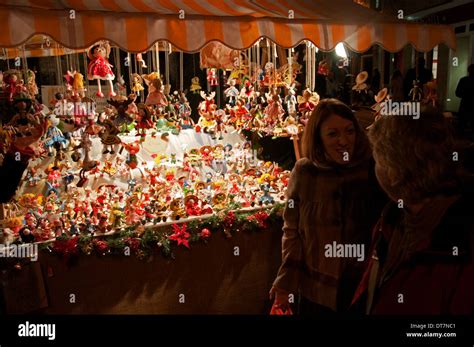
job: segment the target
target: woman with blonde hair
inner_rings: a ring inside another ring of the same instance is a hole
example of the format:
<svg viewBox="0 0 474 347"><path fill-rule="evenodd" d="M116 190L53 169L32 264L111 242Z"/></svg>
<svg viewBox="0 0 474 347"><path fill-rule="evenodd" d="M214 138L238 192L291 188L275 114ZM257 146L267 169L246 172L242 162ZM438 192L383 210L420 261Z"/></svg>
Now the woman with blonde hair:
<svg viewBox="0 0 474 347"><path fill-rule="evenodd" d="M346 312L349 308L353 293L362 275L372 228L385 202L384 196L378 186L373 170L374 165L368 140L364 132L358 124L351 109L343 103L335 99L324 99L316 106L306 127L303 139L303 158L296 163L290 178L287 193L287 201L284 213L284 233L282 241L282 263L269 294L276 299L274 305L284 309L288 307L291 297L300 296L299 313L317 313Z"/></svg>

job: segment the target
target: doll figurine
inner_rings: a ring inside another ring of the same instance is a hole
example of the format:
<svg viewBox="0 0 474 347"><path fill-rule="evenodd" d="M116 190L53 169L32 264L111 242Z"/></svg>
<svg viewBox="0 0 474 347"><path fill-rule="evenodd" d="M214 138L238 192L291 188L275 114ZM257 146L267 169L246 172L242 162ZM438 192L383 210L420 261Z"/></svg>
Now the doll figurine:
<svg viewBox="0 0 474 347"><path fill-rule="evenodd" d="M236 85L236 81L235 79L231 79L229 82L229 88L227 88L224 92L225 96L229 99L229 104L233 106L238 95L239 95L239 91L238 90L235 86Z"/></svg>
<svg viewBox="0 0 474 347"><path fill-rule="evenodd" d="M423 97L423 92L419 85L419 81L418 80L414 80L413 83L413 88L410 90L409 95L410 96L412 101L421 101Z"/></svg>
<svg viewBox="0 0 474 347"><path fill-rule="evenodd" d="M179 97L180 99L178 104L179 120L179 126L183 129L192 129L195 125L193 120L191 117L191 108L187 99L185 95L185 92L181 91L179 91Z"/></svg>
<svg viewBox="0 0 474 347"><path fill-rule="evenodd" d="M121 140L118 135L120 131L116 125L111 121L111 120L107 119L101 123L102 128L99 134L102 143L104 148L103 154L111 153L109 154L115 154L114 146L121 144Z"/></svg>
<svg viewBox="0 0 474 347"><path fill-rule="evenodd" d="M82 99L84 96L84 90L85 92L84 86L84 82L83 78L84 76L79 72L75 71L73 75L72 90L72 94L80 96Z"/></svg>
<svg viewBox="0 0 474 347"><path fill-rule="evenodd" d="M137 154L140 150L140 145L139 141L137 141L127 144L123 143L122 145L127 151L129 155L128 156L126 163L131 169L133 169L137 168L138 164Z"/></svg>
<svg viewBox="0 0 474 347"><path fill-rule="evenodd" d="M4 91L8 96L9 101L11 102L13 101L13 97L16 92L17 88L18 79L17 75L12 73L4 76L4 82L5 88L4 86Z"/></svg>
<svg viewBox="0 0 474 347"><path fill-rule="evenodd" d="M98 92L95 94L99 97L105 97L101 90L101 80L108 80L110 87L110 91L109 96L116 96L116 93L114 92L113 85L112 81L114 80L115 76L111 69L113 66L109 63L108 59L110 52L110 44L106 41L101 41L100 43L91 47L88 51L88 56L91 61L90 61L88 65L87 76L89 80L98 80Z"/></svg>
<svg viewBox="0 0 474 347"><path fill-rule="evenodd" d="M36 75L35 74L32 70L27 70L27 76L26 81L27 79L26 87L31 98L35 98L35 96L39 93L37 85L35 79Z"/></svg>
<svg viewBox="0 0 474 347"><path fill-rule="evenodd" d="M212 86L216 86L218 85L217 78L217 70L216 68L212 68L208 70L207 79L210 85Z"/></svg>
<svg viewBox="0 0 474 347"><path fill-rule="evenodd" d="M147 68L148 66L146 64L145 60L143 58L142 53L138 53L136 56L136 58L137 62L141 63L142 67L143 68Z"/></svg>
<svg viewBox="0 0 474 347"><path fill-rule="evenodd" d="M190 91L194 94L199 94L202 88L201 89L199 78L197 77L193 77L191 80L192 84L191 82Z"/></svg>
<svg viewBox="0 0 474 347"><path fill-rule="evenodd" d="M143 138L146 134L146 129L150 129L154 127L153 121L152 120L151 113L147 105L141 103L139 104L138 105L138 111L136 119L137 123L138 135L142 136Z"/></svg>
<svg viewBox="0 0 474 347"><path fill-rule="evenodd" d="M319 101L319 95L316 93L310 91L310 89L307 89L304 91L302 96L298 96L298 109L299 111L305 119L309 119L310 114L318 103Z"/></svg>
<svg viewBox="0 0 474 347"><path fill-rule="evenodd" d="M164 86L159 76L159 73L154 72L147 75L142 76L144 80L148 87L148 94L145 103L147 105L156 105L159 107L166 107L168 104L168 100L164 92Z"/></svg>
<svg viewBox="0 0 474 347"><path fill-rule="evenodd" d="M126 96L126 92L127 92L124 78L122 77L124 76L119 76L118 75L117 80L114 85L116 92L117 90L117 95L122 96Z"/></svg>
<svg viewBox="0 0 474 347"><path fill-rule="evenodd" d="M285 102L287 106L287 108L288 114L292 115L296 113L296 102L297 102L295 94L295 85L294 83L290 85L286 83L286 86L288 93L286 97L285 98Z"/></svg>
<svg viewBox="0 0 474 347"><path fill-rule="evenodd" d="M139 74L135 73L133 74L132 75L132 87L131 89L135 94L139 96L141 91L145 90L144 89L143 85L143 80L141 76Z"/></svg>
<svg viewBox="0 0 474 347"><path fill-rule="evenodd" d="M58 127L60 120L53 115L51 115L50 119L51 125L48 129L46 133L46 139L44 145L48 150L49 156L53 156L53 146L56 150L56 154L59 158L61 156L60 153L62 149L65 149L68 143L62 132Z"/></svg>
<svg viewBox="0 0 474 347"><path fill-rule="evenodd" d="M268 93L266 94L268 105L265 109L264 113L266 114L267 123L273 124L280 120L280 123L283 119L283 116L285 112L281 104L281 99L276 89L273 89L272 93Z"/></svg>

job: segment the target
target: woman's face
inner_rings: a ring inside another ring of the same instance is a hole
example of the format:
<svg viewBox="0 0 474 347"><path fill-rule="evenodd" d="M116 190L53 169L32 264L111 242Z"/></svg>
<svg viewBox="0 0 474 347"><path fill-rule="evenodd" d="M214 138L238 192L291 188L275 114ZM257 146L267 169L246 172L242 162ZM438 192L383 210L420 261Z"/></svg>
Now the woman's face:
<svg viewBox="0 0 474 347"><path fill-rule="evenodd" d="M334 114L331 116L321 124L320 134L326 155L333 161L342 165L349 163L351 160L354 152L354 148L356 137L356 130L353 122Z"/></svg>

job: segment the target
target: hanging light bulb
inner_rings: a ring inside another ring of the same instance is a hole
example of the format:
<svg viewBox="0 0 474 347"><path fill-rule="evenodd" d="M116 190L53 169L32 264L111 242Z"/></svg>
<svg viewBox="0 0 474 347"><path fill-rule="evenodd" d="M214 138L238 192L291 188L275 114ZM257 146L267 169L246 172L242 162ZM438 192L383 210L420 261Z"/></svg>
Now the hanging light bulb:
<svg viewBox="0 0 474 347"><path fill-rule="evenodd" d="M335 48L336 53L339 57L346 58L347 58L347 54L343 44L342 42L341 42L337 44Z"/></svg>

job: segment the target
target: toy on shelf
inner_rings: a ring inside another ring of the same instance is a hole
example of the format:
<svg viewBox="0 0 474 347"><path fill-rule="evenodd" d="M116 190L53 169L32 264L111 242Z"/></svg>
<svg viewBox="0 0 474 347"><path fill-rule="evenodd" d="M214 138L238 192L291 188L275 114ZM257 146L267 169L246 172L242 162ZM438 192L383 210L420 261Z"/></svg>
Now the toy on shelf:
<svg viewBox="0 0 474 347"><path fill-rule="evenodd" d="M153 72L147 75L143 75L143 78L148 87L148 94L146 99L145 104L150 105L155 105L159 107L164 107L168 105L168 100L165 94L165 88L158 72Z"/></svg>

